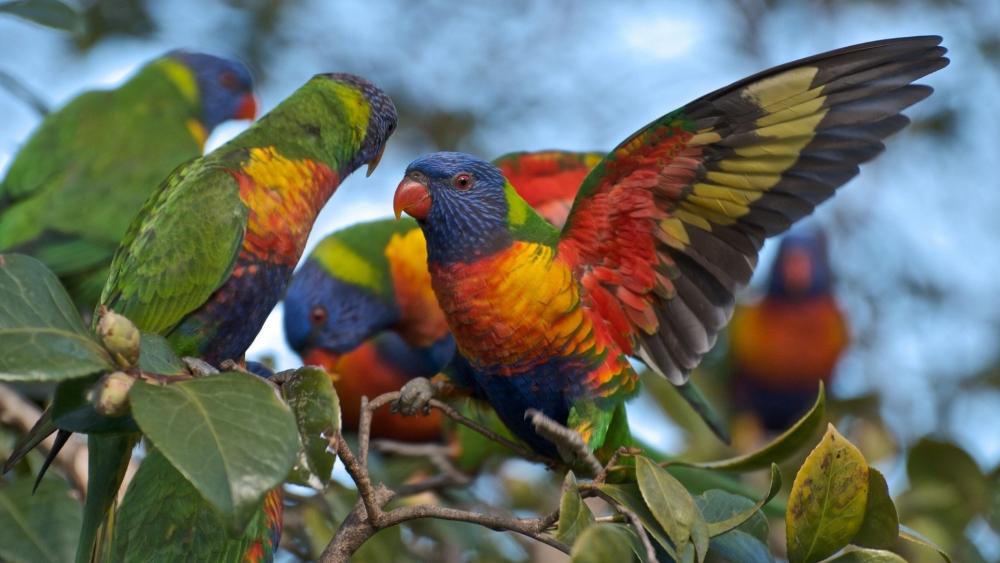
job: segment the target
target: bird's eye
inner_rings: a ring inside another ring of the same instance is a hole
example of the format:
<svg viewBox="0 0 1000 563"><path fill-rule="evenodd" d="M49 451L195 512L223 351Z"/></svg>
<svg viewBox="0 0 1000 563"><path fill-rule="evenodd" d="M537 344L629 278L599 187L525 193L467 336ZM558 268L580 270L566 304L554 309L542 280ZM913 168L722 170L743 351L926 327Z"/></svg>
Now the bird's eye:
<svg viewBox="0 0 1000 563"><path fill-rule="evenodd" d="M327 312L325 308L321 306L315 306L310 312L310 320L313 325L320 325L324 324L327 318Z"/></svg>
<svg viewBox="0 0 1000 563"><path fill-rule="evenodd" d="M452 181L453 186L457 189L462 190L468 190L473 186L474 182L473 178L470 174L466 173L460 173L455 176Z"/></svg>
<svg viewBox="0 0 1000 563"><path fill-rule="evenodd" d="M236 90L240 88L240 82L234 73L229 71L225 71L220 74L219 79L219 84L224 88L231 90Z"/></svg>

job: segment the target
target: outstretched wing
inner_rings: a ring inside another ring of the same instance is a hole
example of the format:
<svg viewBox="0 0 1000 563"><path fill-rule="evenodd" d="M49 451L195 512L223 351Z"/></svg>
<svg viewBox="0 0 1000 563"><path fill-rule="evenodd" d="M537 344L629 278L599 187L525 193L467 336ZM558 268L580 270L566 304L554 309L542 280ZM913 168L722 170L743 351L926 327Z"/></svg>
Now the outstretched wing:
<svg viewBox="0 0 1000 563"><path fill-rule="evenodd" d="M652 122L616 147L585 179L561 236L559 254L574 267L591 303L613 335L624 335L619 343L674 383L681 383L709 349L731 315L736 291L750 280L764 238L782 232L858 173L858 166L883 151L882 140L909 123L899 112L931 94L932 89L910 83L949 64L938 37L913 37L866 43L822 54L773 68L718 90Z"/></svg>
<svg viewBox="0 0 1000 563"><path fill-rule="evenodd" d="M240 199L237 181L225 168L198 159L181 166L168 177L133 221L112 262L111 272L101 298L101 303L130 319L143 331L164 334L199 307L228 279L240 250L246 228L248 211Z"/></svg>
<svg viewBox="0 0 1000 563"><path fill-rule="evenodd" d="M596 152L578 152L555 150L509 153L498 158L493 161L515 188L520 196L551 224L559 229L564 225L578 190L587 175L604 157L604 153Z"/></svg>

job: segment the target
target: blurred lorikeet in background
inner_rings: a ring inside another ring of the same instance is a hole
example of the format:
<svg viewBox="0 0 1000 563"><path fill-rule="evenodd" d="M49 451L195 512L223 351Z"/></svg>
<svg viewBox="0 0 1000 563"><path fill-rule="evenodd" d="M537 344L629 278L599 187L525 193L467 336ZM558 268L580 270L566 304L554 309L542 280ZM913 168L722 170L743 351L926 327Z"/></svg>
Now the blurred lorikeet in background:
<svg viewBox="0 0 1000 563"><path fill-rule="evenodd" d="M579 432L590 448L618 445L604 443L615 411L637 391L638 377L627 358L637 355L655 372L682 385L731 317L735 292L750 280L763 239L784 231L859 172L858 166L883 151L882 139L904 127L909 121L898 112L931 94L931 88L909 83L948 65L938 37L915 37L878 41L840 49L776 67L717 90L653 121L621 143L584 180L564 228L558 232L533 211L493 164L462 153L434 153L410 164L395 193L394 208L416 218L426 237L432 285L459 348L452 371L490 403L507 426L540 453L556 458L560 451L524 418L532 408Z"/></svg>
<svg viewBox="0 0 1000 563"><path fill-rule="evenodd" d="M767 293L760 302L736 308L729 333L733 373L732 389L737 407L751 412L766 430L780 431L790 427L814 402L819 381L829 382L841 354L849 344L847 324L832 292L832 274L828 258L825 235L816 225L791 230L783 239L767 283Z"/></svg>
<svg viewBox="0 0 1000 563"><path fill-rule="evenodd" d="M164 178L181 163L202 154L205 139L219 123L233 119L254 119L256 111L250 72L242 63L201 53L174 51L148 64L115 90L85 92L45 119L16 156L0 186L0 251L27 253L41 260L58 275L81 309L91 311L97 303L113 255L135 214Z"/></svg>
<svg viewBox="0 0 1000 563"><path fill-rule="evenodd" d="M317 214L344 178L365 163L373 170L396 123L396 110L387 95L366 80L349 74L327 74L314 77L246 131L208 155L181 166L163 182L132 223L112 263L111 272L101 298L102 304L132 320L140 330L165 336L179 356L197 356L215 365L224 360L241 358L283 293L300 256ZM253 546L252 552L271 558L280 534L281 502L270 498L281 493L276 488L265 502L269 517L263 529L250 531L266 544ZM136 438L90 434L92 465L98 447L108 455L117 454L124 469ZM94 509L103 515L108 506Z"/></svg>
<svg viewBox="0 0 1000 563"><path fill-rule="evenodd" d="M322 366L337 377L334 383L339 395L345 430L356 431L362 398L398 390L411 378L435 376L451 359L456 348L432 289L423 234L415 222L386 220L358 224L331 234L318 244L294 277L285 299L284 326L289 345L301 356L304 363ZM588 152L541 151L512 153L493 161L515 181L519 193L553 224L561 226L582 179L604 155ZM373 415L372 436L408 441L425 441L439 438L441 418L436 410L426 417L406 418L382 408Z"/></svg>

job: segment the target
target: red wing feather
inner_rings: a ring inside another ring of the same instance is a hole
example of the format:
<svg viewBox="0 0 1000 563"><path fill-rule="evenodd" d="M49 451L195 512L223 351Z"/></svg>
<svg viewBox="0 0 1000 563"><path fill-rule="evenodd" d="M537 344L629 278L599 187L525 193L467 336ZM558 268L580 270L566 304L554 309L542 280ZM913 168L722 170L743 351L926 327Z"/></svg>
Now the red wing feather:
<svg viewBox="0 0 1000 563"><path fill-rule="evenodd" d="M849 47L779 66L718 90L652 122L615 148L585 179L560 238L559 254L572 266L587 290L591 305L614 333L627 318L627 352L642 357L651 368L680 384L710 348L731 315L736 291L750 280L764 238L782 232L858 173L858 166L883 151L882 140L909 123L899 112L931 94L931 88L910 83L949 64L938 37L914 37L886 40Z"/></svg>

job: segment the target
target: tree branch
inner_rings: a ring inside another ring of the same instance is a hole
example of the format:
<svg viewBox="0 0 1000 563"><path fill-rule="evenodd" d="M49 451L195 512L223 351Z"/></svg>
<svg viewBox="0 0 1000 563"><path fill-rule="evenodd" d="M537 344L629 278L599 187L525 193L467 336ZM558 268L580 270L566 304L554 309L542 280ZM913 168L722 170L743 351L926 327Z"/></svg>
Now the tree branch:
<svg viewBox="0 0 1000 563"><path fill-rule="evenodd" d="M42 414L41 410L31 402L26 400L10 386L0 383L0 423L15 427L21 435L27 435ZM85 442L74 435L65 444L53 463L62 473L66 475L76 490L84 497L87 486L88 449ZM55 438L53 434L39 444L46 453L51 451Z"/></svg>

